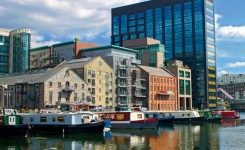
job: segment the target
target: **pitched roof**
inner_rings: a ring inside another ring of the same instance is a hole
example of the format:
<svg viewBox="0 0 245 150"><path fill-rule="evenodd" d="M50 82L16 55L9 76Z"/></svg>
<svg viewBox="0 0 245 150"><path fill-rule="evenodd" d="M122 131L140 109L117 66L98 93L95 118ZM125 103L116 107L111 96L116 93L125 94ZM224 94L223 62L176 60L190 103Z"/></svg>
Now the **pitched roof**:
<svg viewBox="0 0 245 150"><path fill-rule="evenodd" d="M170 77L174 77L174 76L165 70L157 68L146 66L138 65L138 67L139 67L147 72L151 75L163 76Z"/></svg>
<svg viewBox="0 0 245 150"><path fill-rule="evenodd" d="M81 68L83 67L90 62L96 59L98 57L88 57L90 58L85 58L72 60L68 62L67 63L68 68L72 69Z"/></svg>
<svg viewBox="0 0 245 150"><path fill-rule="evenodd" d="M10 74L0 77L0 85L4 84L13 85L17 83L39 83L44 82L52 77L64 69L68 69L66 70L72 69L81 68L83 67L90 62L96 59L98 57L92 57L94 58L89 57L91 58L85 58L73 60L68 62L66 61L63 62L54 68L45 69L41 70L32 70L27 72L15 74Z"/></svg>

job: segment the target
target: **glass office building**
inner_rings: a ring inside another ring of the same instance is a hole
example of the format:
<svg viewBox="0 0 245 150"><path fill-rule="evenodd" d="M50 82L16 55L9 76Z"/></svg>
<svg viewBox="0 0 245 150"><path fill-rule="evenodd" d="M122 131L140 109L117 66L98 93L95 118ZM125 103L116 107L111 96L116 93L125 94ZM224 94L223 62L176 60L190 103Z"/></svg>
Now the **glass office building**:
<svg viewBox="0 0 245 150"><path fill-rule="evenodd" d="M158 40L165 45L165 60L177 59L181 60L192 69L192 77L193 101L194 107L203 108L216 108L216 62L215 39L214 5L213 0L152 0L144 2L120 7L112 9L112 44L122 46L123 41L126 40L147 37L153 38Z"/></svg>
<svg viewBox="0 0 245 150"><path fill-rule="evenodd" d="M20 29L12 31L1 29L0 30L0 74L4 74L8 73L19 72L25 71L29 69L29 61L31 38L31 30L29 29Z"/></svg>
<svg viewBox="0 0 245 150"><path fill-rule="evenodd" d="M29 69L29 63L31 38L31 33L30 29L19 29L10 32L10 53L12 54L10 57L10 61L12 62L10 66L10 72L21 72L25 71Z"/></svg>
<svg viewBox="0 0 245 150"><path fill-rule="evenodd" d="M0 30L0 74L4 74L9 72L9 32L8 32L4 30Z"/></svg>

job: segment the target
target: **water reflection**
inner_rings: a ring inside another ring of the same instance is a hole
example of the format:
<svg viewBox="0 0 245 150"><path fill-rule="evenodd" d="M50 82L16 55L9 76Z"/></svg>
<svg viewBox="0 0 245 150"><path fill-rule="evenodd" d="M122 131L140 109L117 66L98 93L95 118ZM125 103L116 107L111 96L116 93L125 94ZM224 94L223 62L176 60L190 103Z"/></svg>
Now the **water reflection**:
<svg viewBox="0 0 245 150"><path fill-rule="evenodd" d="M0 141L0 149L3 150L15 150L26 149L28 146L28 142L27 138L23 137L12 137L2 138L1 136Z"/></svg>
<svg viewBox="0 0 245 150"><path fill-rule="evenodd" d="M72 150L83 149L87 150L94 149L92 150L110 149L119 149L117 150L126 149L145 149L143 150L152 149L165 149L175 150L184 149L188 150L191 149L234 149L245 148L244 131L245 133L245 120L241 119L239 120L225 120L221 123L206 123L198 125L187 124L183 125L179 124L164 125L158 126L158 129L136 130L112 130L108 132L103 133L91 134L85 133L87 134L63 135L32 135L27 138L9 138L0 139L0 149L12 149L10 150L27 149L35 150L44 149Z"/></svg>
<svg viewBox="0 0 245 150"><path fill-rule="evenodd" d="M41 149L45 149L69 150L75 150L83 148L86 149L100 149L104 144L104 137L102 133L93 133L89 134L85 133L87 134L83 134L65 135L51 135L45 136L36 134L31 137L28 138L29 142L29 149L33 150L35 149L37 150Z"/></svg>
<svg viewBox="0 0 245 150"><path fill-rule="evenodd" d="M245 124L245 120L243 119L223 119L221 123L222 127L225 127L223 128L228 127L233 127L240 126Z"/></svg>

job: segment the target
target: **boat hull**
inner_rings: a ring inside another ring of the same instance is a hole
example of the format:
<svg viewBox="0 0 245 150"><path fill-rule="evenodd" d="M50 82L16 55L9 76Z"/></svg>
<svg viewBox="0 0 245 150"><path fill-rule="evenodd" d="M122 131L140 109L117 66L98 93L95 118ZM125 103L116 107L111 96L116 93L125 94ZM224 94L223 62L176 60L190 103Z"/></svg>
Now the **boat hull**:
<svg viewBox="0 0 245 150"><path fill-rule="evenodd" d="M111 128L114 129L152 129L156 128L156 127L158 123L157 121L155 122L149 122L145 123L139 122L115 122L113 123L112 121L111 125Z"/></svg>
<svg viewBox="0 0 245 150"><path fill-rule="evenodd" d="M100 121L102 122L97 122L85 124L73 125L40 125L42 124L31 125L31 132L36 133L64 133L62 134L71 133L72 133L91 132L102 132L104 129L105 124L104 121Z"/></svg>
<svg viewBox="0 0 245 150"><path fill-rule="evenodd" d="M161 118L157 118L160 120L158 120L158 124L172 123L174 119L174 117L172 116L165 116Z"/></svg>
<svg viewBox="0 0 245 150"><path fill-rule="evenodd" d="M214 114L220 114L221 115L223 119L239 119L240 117L237 112L238 111L213 111Z"/></svg>
<svg viewBox="0 0 245 150"><path fill-rule="evenodd" d="M152 129L156 128L156 127L158 123L158 119L156 118L145 118L145 116L144 112L140 112L136 111L135 112L127 111L123 111L121 112L104 112L103 115L106 118L110 119L111 123L111 128L116 129Z"/></svg>
<svg viewBox="0 0 245 150"><path fill-rule="evenodd" d="M4 125L0 126L0 137L26 137L28 133L29 128L28 127L27 125Z"/></svg>
<svg viewBox="0 0 245 150"><path fill-rule="evenodd" d="M204 123L205 122L205 118L203 117L197 117L183 118L179 118L175 117L173 121L173 123Z"/></svg>

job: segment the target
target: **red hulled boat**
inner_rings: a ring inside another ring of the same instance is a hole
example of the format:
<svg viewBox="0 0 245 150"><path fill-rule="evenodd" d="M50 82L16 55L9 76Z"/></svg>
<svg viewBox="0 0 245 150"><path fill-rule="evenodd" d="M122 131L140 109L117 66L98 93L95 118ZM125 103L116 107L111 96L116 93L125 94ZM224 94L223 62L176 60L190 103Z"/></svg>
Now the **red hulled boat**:
<svg viewBox="0 0 245 150"><path fill-rule="evenodd" d="M238 113L236 112L238 111L231 110L233 111L223 110L224 111L213 110L213 113L216 114L220 114L221 115L223 119L239 119L240 117Z"/></svg>
<svg viewBox="0 0 245 150"><path fill-rule="evenodd" d="M156 127L158 123L158 119L156 118L147 118L145 117L145 113L140 111L131 111L131 109L125 108L124 111L121 107L119 112L118 110L111 112L104 112L102 113L102 117L103 117L110 120L111 122L111 128L115 128L120 129L120 128L129 129L134 128L141 129L145 129L156 128Z"/></svg>

